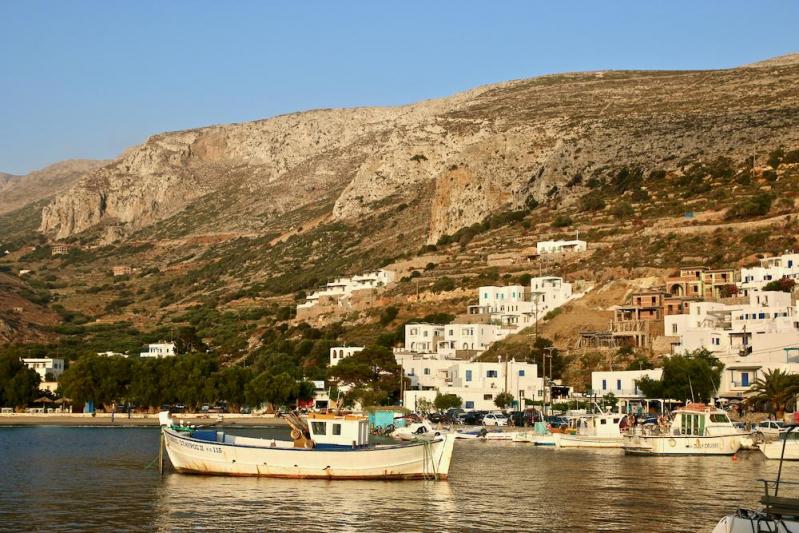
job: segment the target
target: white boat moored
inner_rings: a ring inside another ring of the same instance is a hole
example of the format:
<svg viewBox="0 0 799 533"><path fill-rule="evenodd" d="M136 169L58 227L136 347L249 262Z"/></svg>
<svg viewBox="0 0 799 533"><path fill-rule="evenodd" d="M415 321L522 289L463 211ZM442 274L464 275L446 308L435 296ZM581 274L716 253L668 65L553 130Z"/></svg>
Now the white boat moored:
<svg viewBox="0 0 799 533"><path fill-rule="evenodd" d="M369 440L369 426L367 417L356 415L331 415L310 414L306 431L292 430L292 441L234 436L223 431L207 430L179 430L170 423L162 428L165 447L174 468L180 473L291 478L343 479L447 479L454 442L454 434L444 434L434 439L388 445L370 445Z"/></svg>
<svg viewBox="0 0 799 533"><path fill-rule="evenodd" d="M693 403L675 411L673 419L670 424L666 421L658 426L632 429L624 436L624 449L626 454L641 455L734 455L741 447L742 439L748 438L747 434L739 432L730 421L725 411L702 404Z"/></svg>

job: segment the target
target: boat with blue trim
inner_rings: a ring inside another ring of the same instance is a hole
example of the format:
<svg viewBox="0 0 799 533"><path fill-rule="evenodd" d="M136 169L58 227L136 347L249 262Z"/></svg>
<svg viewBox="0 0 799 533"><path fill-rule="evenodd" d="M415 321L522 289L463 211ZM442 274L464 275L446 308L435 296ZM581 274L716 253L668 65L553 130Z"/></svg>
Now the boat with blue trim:
<svg viewBox="0 0 799 533"><path fill-rule="evenodd" d="M288 478L333 479L424 479L447 480L455 436L449 432L432 439L381 445L370 444L368 418L360 415L308 414L307 422L294 415L290 420L292 440L266 439L231 435L224 431L175 427L167 413L162 413L161 418L165 449L174 468L178 473Z"/></svg>

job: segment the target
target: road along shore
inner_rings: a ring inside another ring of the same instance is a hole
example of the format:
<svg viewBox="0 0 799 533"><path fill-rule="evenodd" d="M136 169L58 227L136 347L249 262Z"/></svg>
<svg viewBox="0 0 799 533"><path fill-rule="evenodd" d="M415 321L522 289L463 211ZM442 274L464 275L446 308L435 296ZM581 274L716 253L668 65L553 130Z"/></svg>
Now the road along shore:
<svg viewBox="0 0 799 533"><path fill-rule="evenodd" d="M75 427L86 426L99 427L124 426L141 427L152 426L156 428L159 424L158 414L131 414L130 419L126 413L117 413L113 416L109 413L83 414L61 413L34 414L28 413L2 413L0 417L0 427L5 426L71 426ZM283 427L287 425L284 419L268 415L213 414L209 415L187 413L187 414L172 414L173 420L195 425L214 425L220 427Z"/></svg>

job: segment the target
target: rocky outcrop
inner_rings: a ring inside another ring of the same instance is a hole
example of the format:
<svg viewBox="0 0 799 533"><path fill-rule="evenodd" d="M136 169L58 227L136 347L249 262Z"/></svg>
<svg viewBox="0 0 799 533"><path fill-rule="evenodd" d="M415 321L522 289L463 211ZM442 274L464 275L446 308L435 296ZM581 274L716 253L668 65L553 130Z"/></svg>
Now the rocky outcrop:
<svg viewBox="0 0 799 533"><path fill-rule="evenodd" d="M794 89L799 81L799 64L785 60L764 67L692 72L606 72L554 75L485 87L447 98L402 107L321 110L285 115L266 120L156 135L111 163L88 174L43 209L41 231L61 239L104 224L108 240L157 224L171 224L172 231L186 233L208 231L281 231L301 226L308 217L326 214L334 221L356 221L390 205L411 205L429 243L498 211L517 209L533 198L540 201L550 198L569 203L585 191L574 176L606 176L622 165L634 165L649 169L678 167L682 159L722 155L737 157L799 142L799 96Z"/></svg>
<svg viewBox="0 0 799 533"><path fill-rule="evenodd" d="M101 166L108 162L92 160L68 160L59 162L44 168L23 176L18 176L0 173L0 214L12 211L33 202L47 198L65 190L73 184L83 175Z"/></svg>

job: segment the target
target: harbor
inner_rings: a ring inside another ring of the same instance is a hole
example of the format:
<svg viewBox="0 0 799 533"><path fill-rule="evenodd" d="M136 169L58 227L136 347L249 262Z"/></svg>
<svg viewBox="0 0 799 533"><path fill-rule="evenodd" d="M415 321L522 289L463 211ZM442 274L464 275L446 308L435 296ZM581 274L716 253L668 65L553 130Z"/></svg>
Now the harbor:
<svg viewBox="0 0 799 533"><path fill-rule="evenodd" d="M758 452L741 452L735 461L728 457L637 457L624 455L623 450L549 449L509 442L457 441L447 482L422 481L394 482L305 480L181 475L167 471L162 479L152 464L159 446L159 434L156 428L94 428L20 427L0 431L0 467L5 475L0 478L0 507L4 508L3 527L10 529L69 530L111 528L118 530L218 529L224 516L224 527L236 530L274 530L276 524L293 524L305 531L362 531L547 530L710 531L722 516L740 507L757 507L763 490L758 478L775 479L779 461L768 461ZM286 429L241 429L242 434L262 438L289 437ZM347 511L331 515L320 512L320 502L346 502ZM783 468L783 479L799 479L799 464L786 462Z"/></svg>

